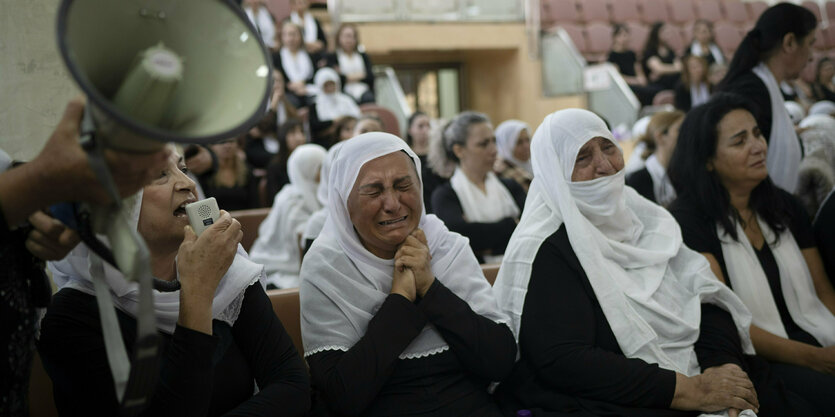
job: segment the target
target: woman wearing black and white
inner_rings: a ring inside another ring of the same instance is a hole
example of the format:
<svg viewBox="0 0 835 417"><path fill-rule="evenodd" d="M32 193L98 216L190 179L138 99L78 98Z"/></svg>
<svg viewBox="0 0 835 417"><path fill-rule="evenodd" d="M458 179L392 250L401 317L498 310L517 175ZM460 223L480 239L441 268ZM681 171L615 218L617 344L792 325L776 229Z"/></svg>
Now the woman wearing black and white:
<svg viewBox="0 0 835 417"><path fill-rule="evenodd" d="M374 91L374 76L371 62L367 54L359 50L359 34L356 26L346 22L340 26L336 34L336 48L334 52L328 55L327 65L336 69L342 79L343 91L350 96L359 104L373 102L375 98Z"/></svg>
<svg viewBox="0 0 835 417"><path fill-rule="evenodd" d="M286 97L295 108L308 107L308 96L314 95L315 90L311 89L315 71L314 61L310 54L305 50L302 41L302 31L301 27L291 22L286 22L282 25L281 34L282 46L278 52L273 54L273 66L281 72L285 83Z"/></svg>

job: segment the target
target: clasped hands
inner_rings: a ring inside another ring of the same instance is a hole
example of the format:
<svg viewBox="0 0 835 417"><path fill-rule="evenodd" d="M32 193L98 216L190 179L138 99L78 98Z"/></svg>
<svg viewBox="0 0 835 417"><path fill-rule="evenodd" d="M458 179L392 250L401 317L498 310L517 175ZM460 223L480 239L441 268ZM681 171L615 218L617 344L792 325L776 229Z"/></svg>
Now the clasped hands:
<svg viewBox="0 0 835 417"><path fill-rule="evenodd" d="M431 269L431 257L425 233L418 227L405 239L396 252L391 293L401 295L411 301L415 300L418 296L423 297L431 286L435 279Z"/></svg>

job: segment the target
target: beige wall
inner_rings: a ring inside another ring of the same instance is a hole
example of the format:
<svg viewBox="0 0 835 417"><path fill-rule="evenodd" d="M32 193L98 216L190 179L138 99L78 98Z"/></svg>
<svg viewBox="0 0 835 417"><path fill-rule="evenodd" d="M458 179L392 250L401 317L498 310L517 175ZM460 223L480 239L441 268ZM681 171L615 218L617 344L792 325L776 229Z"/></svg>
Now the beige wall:
<svg viewBox="0 0 835 417"><path fill-rule="evenodd" d="M59 0L0 0L0 147L17 159L29 160L39 151L57 123L68 100L78 93L58 55L55 37L55 18Z"/></svg>
<svg viewBox="0 0 835 417"><path fill-rule="evenodd" d="M525 121L535 128L547 114L562 108L586 106L583 96L573 96L550 98L542 95L541 62L529 58L524 23L376 23L360 25L361 40L374 62L380 64L431 62L445 63L458 62L464 64L463 81L466 87L468 108L487 113L496 124L514 117Z"/></svg>

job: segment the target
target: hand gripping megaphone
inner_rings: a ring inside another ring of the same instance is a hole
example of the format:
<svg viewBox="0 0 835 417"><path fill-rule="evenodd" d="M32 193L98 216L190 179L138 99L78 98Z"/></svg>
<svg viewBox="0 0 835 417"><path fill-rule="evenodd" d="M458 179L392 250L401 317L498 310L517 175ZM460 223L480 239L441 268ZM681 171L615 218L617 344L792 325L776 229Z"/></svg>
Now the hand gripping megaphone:
<svg viewBox="0 0 835 417"><path fill-rule="evenodd" d="M156 152L168 142L206 144L234 137L246 131L262 117L266 109L272 83L271 59L258 34L240 7L229 0L62 0L57 18L57 38L60 54L73 78L88 98L79 138L94 172L115 203L106 207L78 204L53 210L62 221L75 226L92 251L103 256L91 256L90 269L96 292L108 357L123 415L137 415L147 405L156 382L158 354L152 289L173 290L179 288L151 277L147 245L126 217L125 208L132 205L121 200L104 158L104 149L135 153ZM102 259L121 270L126 278L138 282L140 293L136 344L132 363L128 360L107 284L104 280ZM105 235L110 245L103 245L95 236Z"/></svg>

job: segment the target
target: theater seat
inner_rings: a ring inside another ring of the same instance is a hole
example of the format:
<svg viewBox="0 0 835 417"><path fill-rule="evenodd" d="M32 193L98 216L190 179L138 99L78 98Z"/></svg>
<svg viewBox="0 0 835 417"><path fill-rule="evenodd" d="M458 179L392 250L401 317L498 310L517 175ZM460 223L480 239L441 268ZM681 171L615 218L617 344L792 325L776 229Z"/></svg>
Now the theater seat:
<svg viewBox="0 0 835 417"><path fill-rule="evenodd" d="M399 137L401 137L400 126L397 118L393 112L387 108L378 105L374 103L367 103L359 106L363 115L373 115L379 118L382 122L384 131Z"/></svg>
<svg viewBox="0 0 835 417"><path fill-rule="evenodd" d="M697 18L707 20L713 22L718 21L723 19L723 16L719 0L699 0L694 3Z"/></svg>
<svg viewBox="0 0 835 417"><path fill-rule="evenodd" d="M39 355L36 350L33 358L28 391L30 416L35 417L57 417L58 413L54 403L52 383L43 366Z"/></svg>
<svg viewBox="0 0 835 417"><path fill-rule="evenodd" d="M770 6L764 1L761 0L757 1L746 2L749 10L750 22L756 22L759 18L759 16Z"/></svg>
<svg viewBox="0 0 835 417"><path fill-rule="evenodd" d="M617 23L632 22L640 22L642 19L639 9L637 0L610 0L609 5L611 13L612 21Z"/></svg>
<svg viewBox="0 0 835 417"><path fill-rule="evenodd" d="M812 12L816 17L819 26L822 21L821 11L819 6L817 2L808 0L802 2L802 6L806 8Z"/></svg>
<svg viewBox="0 0 835 417"><path fill-rule="evenodd" d="M281 322L286 331L291 338L299 354L303 357L304 353L301 334L300 321L300 301L298 288L288 288L290 289L268 290L267 294L272 304L275 313Z"/></svg>
<svg viewBox="0 0 835 417"><path fill-rule="evenodd" d="M745 3L740 0L726 0L724 4L725 16L726 20L733 23L740 24L748 22L750 20L748 12Z"/></svg>
<svg viewBox="0 0 835 417"><path fill-rule="evenodd" d="M483 273L485 277L491 286L495 283L499 270L501 264L495 263L497 264L482 264L481 267Z"/></svg>
<svg viewBox="0 0 835 417"><path fill-rule="evenodd" d="M644 23L651 25L657 22L669 22L671 19L667 5L667 0L642 0L639 2L642 18Z"/></svg>
<svg viewBox="0 0 835 417"><path fill-rule="evenodd" d="M262 221L266 218L270 211L269 207L265 208L246 210L231 211L230 215L241 223L241 227L243 232L243 237L241 241L241 244L246 251L250 250L258 235L258 229Z"/></svg>

